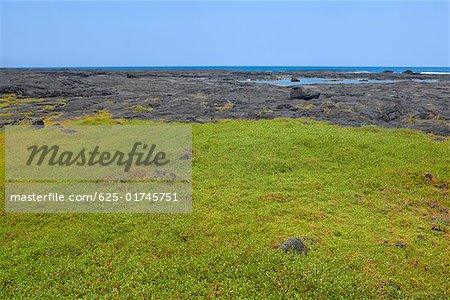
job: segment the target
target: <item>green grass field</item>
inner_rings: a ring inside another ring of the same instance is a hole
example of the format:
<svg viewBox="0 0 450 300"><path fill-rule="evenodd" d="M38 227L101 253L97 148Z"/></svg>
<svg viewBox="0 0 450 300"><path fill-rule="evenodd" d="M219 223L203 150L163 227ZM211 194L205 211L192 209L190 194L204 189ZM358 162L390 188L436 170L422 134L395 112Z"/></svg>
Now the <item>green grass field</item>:
<svg viewBox="0 0 450 300"><path fill-rule="evenodd" d="M194 124L193 129L193 172L194 176L193 213L184 215L156 214L5 214L3 200L0 221L0 298L39 299L63 297L93 299L158 299L233 298L252 299L313 298L320 299L375 298L450 299L450 196L450 141L435 141L431 135L408 130L392 130L373 127L345 128L306 120L273 120L269 121L225 121L215 124ZM297 255L276 250L276 246L288 237L312 237L317 241L308 254ZM76 123L87 124L126 122L95 116ZM396 247L395 242L403 242L407 247Z"/></svg>

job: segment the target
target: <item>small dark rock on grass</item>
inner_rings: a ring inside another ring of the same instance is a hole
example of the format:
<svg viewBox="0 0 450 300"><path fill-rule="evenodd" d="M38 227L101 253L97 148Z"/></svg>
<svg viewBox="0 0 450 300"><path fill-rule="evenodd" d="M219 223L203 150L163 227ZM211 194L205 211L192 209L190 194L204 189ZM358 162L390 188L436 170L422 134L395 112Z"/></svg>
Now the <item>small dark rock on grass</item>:
<svg viewBox="0 0 450 300"><path fill-rule="evenodd" d="M33 120L31 123L34 128L44 128L45 125L43 120Z"/></svg>
<svg viewBox="0 0 450 300"><path fill-rule="evenodd" d="M435 178L434 177L431 173L425 173L424 176L425 178L431 181Z"/></svg>
<svg viewBox="0 0 450 300"><path fill-rule="evenodd" d="M445 228L444 230L441 226L434 224L433 223L431 230L439 232L445 232Z"/></svg>
<svg viewBox="0 0 450 300"><path fill-rule="evenodd" d="M315 243L314 239L310 238L304 238L292 237L294 238L290 238L278 246L277 249L282 250L286 252L292 252L300 254L302 253L306 253L308 252L311 245Z"/></svg>
<svg viewBox="0 0 450 300"><path fill-rule="evenodd" d="M401 289L401 286L393 282L388 281L388 282L385 281L380 284L381 287L388 286L394 289L399 290Z"/></svg>
<svg viewBox="0 0 450 300"><path fill-rule="evenodd" d="M401 241L398 241L394 243L394 246L398 247L403 249L406 248L406 244L405 243Z"/></svg>
<svg viewBox="0 0 450 300"><path fill-rule="evenodd" d="M182 150L183 153L181 157L178 159L183 160L187 160L192 159L193 150L191 148L187 148Z"/></svg>

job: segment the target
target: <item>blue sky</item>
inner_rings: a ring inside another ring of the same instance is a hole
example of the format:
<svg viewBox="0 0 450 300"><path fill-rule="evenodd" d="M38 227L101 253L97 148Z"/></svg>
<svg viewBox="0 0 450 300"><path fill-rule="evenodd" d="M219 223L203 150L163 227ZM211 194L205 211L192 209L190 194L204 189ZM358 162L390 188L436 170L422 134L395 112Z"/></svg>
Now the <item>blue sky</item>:
<svg viewBox="0 0 450 300"><path fill-rule="evenodd" d="M71 66L142 66L255 65L334 66L449 66L450 13L449 2L395 2L389 1L367 2L360 1L344 2L339 1L327 2L300 1L280 2L243 2L239 1L221 2L117 2L18 2L0 2L0 66L6 67Z"/></svg>

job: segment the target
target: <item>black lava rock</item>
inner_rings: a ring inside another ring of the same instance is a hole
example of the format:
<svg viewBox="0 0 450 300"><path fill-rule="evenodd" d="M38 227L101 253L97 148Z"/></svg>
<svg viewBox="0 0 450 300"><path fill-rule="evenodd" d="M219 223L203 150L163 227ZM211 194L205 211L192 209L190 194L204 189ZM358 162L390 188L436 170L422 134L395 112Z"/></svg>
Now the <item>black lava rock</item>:
<svg viewBox="0 0 450 300"><path fill-rule="evenodd" d="M379 114L378 119L383 121L386 122L390 122L399 119L401 115L400 107L397 104L393 103L385 103L379 107Z"/></svg>
<svg viewBox="0 0 450 300"><path fill-rule="evenodd" d="M136 74L131 73L127 73L126 76L128 78L138 78L140 77Z"/></svg>
<svg viewBox="0 0 450 300"><path fill-rule="evenodd" d="M291 104L280 104L278 105L277 105L276 109L283 109L294 110L298 110Z"/></svg>
<svg viewBox="0 0 450 300"><path fill-rule="evenodd" d="M433 139L433 141L444 142L446 141L446 138L444 137L437 137Z"/></svg>
<svg viewBox="0 0 450 300"><path fill-rule="evenodd" d="M388 286L396 290L400 290L401 288L401 286L395 283L390 281L388 282L385 281L380 284L381 287Z"/></svg>
<svg viewBox="0 0 450 300"><path fill-rule="evenodd" d="M44 128L45 125L43 120L33 120L31 123L31 125L35 128Z"/></svg>
<svg viewBox="0 0 450 300"><path fill-rule="evenodd" d="M320 94L320 92L313 90L297 86L298 87L293 87L290 92L290 99L299 99L308 100L315 99L319 98Z"/></svg>
<svg viewBox="0 0 450 300"><path fill-rule="evenodd" d="M22 87L18 86L0 86L0 94L11 94L22 95L26 94L26 90Z"/></svg>
<svg viewBox="0 0 450 300"><path fill-rule="evenodd" d="M298 238L291 238L289 239L278 246L278 249L282 250L286 252L293 252L300 253L307 252L306 247L302 240Z"/></svg>
<svg viewBox="0 0 450 300"><path fill-rule="evenodd" d="M438 225L433 224L431 230L439 232L445 232L445 230L441 227Z"/></svg>
<svg viewBox="0 0 450 300"><path fill-rule="evenodd" d="M394 246L398 247L403 249L406 248L406 244L405 243L401 241L398 241L394 243Z"/></svg>
<svg viewBox="0 0 450 300"><path fill-rule="evenodd" d="M412 75L416 75L420 73L417 73L411 70L406 70L401 73L403 74Z"/></svg>

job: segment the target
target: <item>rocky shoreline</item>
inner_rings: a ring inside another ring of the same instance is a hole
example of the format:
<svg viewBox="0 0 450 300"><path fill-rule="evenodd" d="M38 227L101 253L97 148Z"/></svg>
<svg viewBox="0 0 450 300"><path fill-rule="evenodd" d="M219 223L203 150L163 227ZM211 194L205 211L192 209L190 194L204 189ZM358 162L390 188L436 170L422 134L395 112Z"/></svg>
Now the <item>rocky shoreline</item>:
<svg viewBox="0 0 450 300"><path fill-rule="evenodd" d="M385 127L410 128L445 136L450 135L450 75L379 73L357 73L329 71L287 72L245 72L214 70L140 71L68 70L34 70L0 69L0 126L31 120L39 120L53 116L55 121L73 118L102 111L109 111L116 118L190 122L211 122L221 119L239 119L310 118L347 126L377 125ZM316 77L334 79L357 79L364 83L355 85L333 84L319 84L311 87L320 96L307 99L291 98L291 87L259 84L252 81L286 79L293 77L297 78ZM364 82L371 79L394 80L398 82L386 84ZM417 80L433 80L433 82L418 82Z"/></svg>

